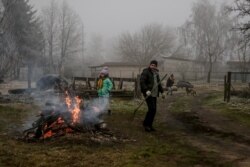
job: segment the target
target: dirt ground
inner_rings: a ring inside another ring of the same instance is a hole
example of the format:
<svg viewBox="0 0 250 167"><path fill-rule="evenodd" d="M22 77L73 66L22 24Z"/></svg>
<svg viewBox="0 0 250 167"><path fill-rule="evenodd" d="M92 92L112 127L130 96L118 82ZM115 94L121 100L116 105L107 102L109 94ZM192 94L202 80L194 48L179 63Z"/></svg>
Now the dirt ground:
<svg viewBox="0 0 250 167"><path fill-rule="evenodd" d="M143 105L137 112L133 120L131 119L135 108L141 100L135 99L115 99L111 101L112 115L105 117L105 120L112 135L107 137L90 133L80 134L76 134L36 143L27 143L16 139L19 132L20 127L27 127L24 123L29 117L30 122L35 121L38 108L34 107L30 104L0 104L0 166L90 166L115 166L124 166L128 167L133 166L183 167L211 167L215 166L224 167L250 167L250 113L249 100L239 108L239 103L233 101L228 104L223 101L223 88L216 89L203 87L197 89L197 96L186 95L185 90L179 90L172 95L174 96L168 96L164 99L158 99L158 108L154 124L157 131L149 133L144 131L142 126L142 122L146 112L146 105ZM3 92L7 92L7 85Z"/></svg>
<svg viewBox="0 0 250 167"><path fill-rule="evenodd" d="M202 104L211 92L200 92L198 95L193 97L192 96L188 97L189 101L189 107L184 108L187 110L180 113L182 114L176 114L171 111L171 107L181 96L185 96L185 94L176 93L172 96L168 96L165 101L160 101L159 107L161 108L160 115L161 121L165 122L167 127L180 132L193 146L197 146L205 152L211 151L219 154L220 156L219 161L229 162L233 162L233 166L250 167L250 129L247 125L237 121L232 118L226 116L219 112L215 109L208 108ZM248 115L250 111L248 107Z"/></svg>

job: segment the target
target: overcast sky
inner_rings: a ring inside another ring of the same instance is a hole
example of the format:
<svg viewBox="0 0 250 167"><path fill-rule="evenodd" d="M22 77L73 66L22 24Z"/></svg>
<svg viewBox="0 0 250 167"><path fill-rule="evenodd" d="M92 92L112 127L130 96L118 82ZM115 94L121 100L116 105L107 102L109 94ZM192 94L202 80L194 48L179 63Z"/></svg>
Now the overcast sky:
<svg viewBox="0 0 250 167"><path fill-rule="evenodd" d="M68 4L79 14L83 21L85 29L85 33L88 35L95 34L99 34L106 38L114 37L122 33L127 31L132 32L138 31L141 27L147 24L154 23L159 23L163 25L173 26L174 27L179 26L184 23L186 19L190 16L192 4L198 0L67 0ZM31 4L39 11L41 9L45 6L49 4L50 0L30 0ZM219 3L224 0L210 0L214 3Z"/></svg>

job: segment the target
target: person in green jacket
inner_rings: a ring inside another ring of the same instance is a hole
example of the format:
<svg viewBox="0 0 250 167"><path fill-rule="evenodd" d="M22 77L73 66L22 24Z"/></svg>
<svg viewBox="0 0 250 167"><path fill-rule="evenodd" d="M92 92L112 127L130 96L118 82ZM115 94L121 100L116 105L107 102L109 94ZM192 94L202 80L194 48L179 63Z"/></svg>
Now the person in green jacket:
<svg viewBox="0 0 250 167"><path fill-rule="evenodd" d="M113 84L109 77L108 67L104 67L101 71L99 75L99 78L97 82L97 91L100 102L102 105L106 105L108 107L106 107L108 111L109 114L111 114L111 109L110 111L109 105L110 91L112 90L113 86Z"/></svg>

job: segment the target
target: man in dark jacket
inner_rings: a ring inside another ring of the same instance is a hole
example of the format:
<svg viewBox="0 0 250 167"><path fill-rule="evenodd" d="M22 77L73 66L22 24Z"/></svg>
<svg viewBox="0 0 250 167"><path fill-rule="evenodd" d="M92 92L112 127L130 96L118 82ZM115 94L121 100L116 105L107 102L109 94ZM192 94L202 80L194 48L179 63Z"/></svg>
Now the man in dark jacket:
<svg viewBox="0 0 250 167"><path fill-rule="evenodd" d="M152 60L148 68L145 68L141 74L140 81L141 92L142 92L146 100L148 111L143 122L143 125L145 129L145 131L150 132L155 130L152 125L153 123L156 112L157 100L158 95L159 97L159 92L163 93L163 89L160 83L159 70L158 71L157 66L158 62L156 60Z"/></svg>

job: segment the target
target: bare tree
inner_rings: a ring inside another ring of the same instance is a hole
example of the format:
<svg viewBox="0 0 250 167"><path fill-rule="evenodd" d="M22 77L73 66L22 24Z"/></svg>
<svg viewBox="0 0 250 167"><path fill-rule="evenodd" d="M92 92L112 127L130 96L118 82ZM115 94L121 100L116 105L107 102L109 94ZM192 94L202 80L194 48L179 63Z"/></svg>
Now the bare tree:
<svg viewBox="0 0 250 167"><path fill-rule="evenodd" d="M84 63L85 65L86 63L85 59L86 61L85 54L85 35L84 30L84 26L82 23L81 28L81 55L80 53L81 57L82 63L81 62L83 68ZM86 69L82 68L83 71L86 71L84 70Z"/></svg>
<svg viewBox="0 0 250 167"><path fill-rule="evenodd" d="M244 40L245 41L240 41L236 50L237 57L239 62L240 62L239 66L239 70L242 72L249 72L250 68L249 66L250 60L250 55L249 57L250 50L249 46L248 41ZM241 75L243 83L244 82L248 81L247 80L247 75L243 75L245 74Z"/></svg>
<svg viewBox="0 0 250 167"><path fill-rule="evenodd" d="M49 68L48 73L54 72L58 73L62 75L64 74L65 63L73 58L77 54L81 53L83 43L81 42L82 24L78 15L72 10L68 4L64 0L61 4L57 4L54 0L52 0L50 6L45 8L43 14L43 19L44 35L46 40L45 44L46 48L46 52L45 56L48 60L48 64Z"/></svg>
<svg viewBox="0 0 250 167"><path fill-rule="evenodd" d="M90 39L89 43L88 44L88 51L87 49L88 57L88 62L91 64L93 64L102 63L104 60L103 52L104 54L103 40L102 36L99 34L93 34Z"/></svg>
<svg viewBox="0 0 250 167"><path fill-rule="evenodd" d="M2 2L2 0L0 0L0 24L1 24L4 16L4 12L5 10L4 6Z"/></svg>
<svg viewBox="0 0 250 167"><path fill-rule="evenodd" d="M224 10L224 5L221 6L220 10L217 10L216 6L211 4L208 0L201 0L194 4L192 10L192 15L191 20L189 20L185 23L184 28L187 34L189 44L193 47L194 53L198 61L203 62L207 72L207 82L209 83L211 78L211 74L213 70L213 64L218 61L218 59L223 60L223 54L227 48L228 40L229 40L228 33L230 33L231 25L231 21L229 16Z"/></svg>
<svg viewBox="0 0 250 167"><path fill-rule="evenodd" d="M250 21L249 23L248 19L250 15L250 1L248 0L235 0L234 3L234 5L230 6L228 6L228 10L236 14L237 15L240 22L237 26L233 27L236 29L241 31L244 36L245 39L248 43L250 40Z"/></svg>
<svg viewBox="0 0 250 167"><path fill-rule="evenodd" d="M248 19L250 15L250 1L248 0L235 0L233 5L228 7L228 10L232 13L236 14L237 18L237 22L233 25L235 32L234 31L235 42L234 44L235 52L234 52L237 58L240 63L240 68L241 72L248 72L249 70L250 56L249 40L250 42L250 23L248 20ZM242 76L242 80L244 81L246 80L246 76ZM239 30L241 34L237 34Z"/></svg>
<svg viewBox="0 0 250 167"><path fill-rule="evenodd" d="M230 55L230 59L238 62L234 70L237 70L241 72L249 72L250 68L249 66L250 60L250 54L249 41L244 39L244 34L238 31L232 31L231 40L229 41L230 43L230 49L228 50ZM243 83L244 81L245 83L247 79L246 76L248 76L243 74L241 75Z"/></svg>
<svg viewBox="0 0 250 167"><path fill-rule="evenodd" d="M59 29L59 40L60 56L58 60L58 70L59 74L63 74L64 63L69 56L72 56L77 53L81 51L81 27L78 25L83 25L80 22L79 16L70 8L66 2L67 1L63 1L60 12L59 21L60 28Z"/></svg>
<svg viewBox="0 0 250 167"><path fill-rule="evenodd" d="M248 72L249 69L248 64L250 61L249 52L250 54L250 49L248 43L245 41L246 42L241 44L243 45L239 45L238 54L238 58L240 62L243 62L242 71L243 72Z"/></svg>
<svg viewBox="0 0 250 167"><path fill-rule="evenodd" d="M48 60L49 61L45 61L45 66L49 65L48 66L48 68L45 67L44 69L48 69L47 70L48 73L52 73L56 71L54 59L55 54L54 52L56 43L57 33L58 24L57 20L58 8L57 9L58 4L54 1L56 0L52 0L49 6L43 10L42 14L43 26L44 32L43 32L45 40L45 45L48 51ZM44 59L46 60L46 58Z"/></svg>
<svg viewBox="0 0 250 167"><path fill-rule="evenodd" d="M136 34L125 33L120 36L119 41L117 48L119 52L122 56L124 60L133 62L138 64L142 66L146 64L152 59L160 57L162 55L170 55L173 51L175 38L174 34L171 30L170 28L163 27L162 25L156 24L151 24L144 26L140 31L135 33Z"/></svg>

